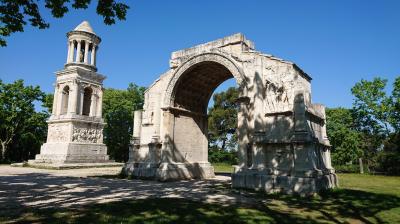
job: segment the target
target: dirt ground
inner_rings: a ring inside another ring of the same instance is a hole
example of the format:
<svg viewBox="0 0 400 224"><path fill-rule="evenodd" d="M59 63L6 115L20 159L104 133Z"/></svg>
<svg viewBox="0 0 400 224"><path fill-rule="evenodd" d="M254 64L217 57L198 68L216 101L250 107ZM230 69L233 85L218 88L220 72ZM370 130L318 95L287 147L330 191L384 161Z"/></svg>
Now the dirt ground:
<svg viewBox="0 0 400 224"><path fill-rule="evenodd" d="M254 203L254 199L230 191L230 176L216 176L216 178L209 180L191 180L171 182L162 182L147 180L135 180L112 178L112 176L117 174L121 171L121 167L105 168L75 169L69 170L50 170L20 167L0 166L0 212L6 212L13 209L19 209L29 207L39 208L60 207L67 207L81 205L91 203L103 203L128 199L142 199L155 197L164 198L182 198L229 205L235 203Z"/></svg>

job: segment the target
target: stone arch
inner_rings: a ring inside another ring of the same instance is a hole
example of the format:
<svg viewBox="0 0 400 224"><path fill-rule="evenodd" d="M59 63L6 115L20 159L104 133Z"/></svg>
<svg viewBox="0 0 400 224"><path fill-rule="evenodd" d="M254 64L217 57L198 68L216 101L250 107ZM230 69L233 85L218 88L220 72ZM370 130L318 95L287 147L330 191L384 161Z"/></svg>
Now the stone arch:
<svg viewBox="0 0 400 224"><path fill-rule="evenodd" d="M83 102L82 115L88 116L90 115L90 111L92 102L92 98L93 90L91 87L85 87L84 90L83 98Z"/></svg>
<svg viewBox="0 0 400 224"><path fill-rule="evenodd" d="M205 63L213 63L218 64L222 66L228 70L236 81L239 87L245 86L245 78L244 73L240 67L228 56L222 53L208 52L210 53L203 53L192 57L187 60L179 66L168 83L164 100L164 107L174 107L174 103L177 90L177 85L183 76L190 70L198 65Z"/></svg>
<svg viewBox="0 0 400 224"><path fill-rule="evenodd" d="M221 53L203 53L192 57L185 61L181 66L177 68L168 84L164 100L164 124L169 124L164 127L163 137L165 142L162 160L180 164L177 173L178 177L165 177L168 178L209 178L214 176L214 172L212 167L208 160L208 124L207 109L210 98L217 87L222 83L233 77L242 92L246 83L244 74L240 66L228 56Z"/></svg>
<svg viewBox="0 0 400 224"><path fill-rule="evenodd" d="M60 114L62 115L67 113L68 112L69 96L70 89L68 85L67 85L63 87L62 93L61 108L61 112Z"/></svg>

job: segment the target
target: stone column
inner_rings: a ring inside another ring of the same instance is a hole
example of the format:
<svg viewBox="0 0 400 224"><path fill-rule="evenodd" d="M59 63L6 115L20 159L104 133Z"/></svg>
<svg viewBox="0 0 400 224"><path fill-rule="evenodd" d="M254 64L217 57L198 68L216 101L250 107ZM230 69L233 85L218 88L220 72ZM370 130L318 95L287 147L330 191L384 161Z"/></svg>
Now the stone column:
<svg viewBox="0 0 400 224"><path fill-rule="evenodd" d="M57 84L55 84L55 87L53 100L52 111L52 115L56 115L57 111L58 95L58 91L59 89Z"/></svg>
<svg viewBox="0 0 400 224"><path fill-rule="evenodd" d="M248 119L249 113L248 115L249 98L247 97L242 97L238 99L239 103L238 120L237 136L238 140L238 147L239 167L247 167L248 161L248 152L249 142L248 132L249 128Z"/></svg>
<svg viewBox="0 0 400 224"><path fill-rule="evenodd" d="M99 118L103 117L102 116L102 105L103 91L101 91L103 90L99 91L98 95L97 106L96 116Z"/></svg>
<svg viewBox="0 0 400 224"><path fill-rule="evenodd" d="M59 89L57 97L57 108L56 115L60 115L61 113L62 106L62 102L63 88L65 86L59 86ZM55 95L54 97L56 97Z"/></svg>
<svg viewBox="0 0 400 224"><path fill-rule="evenodd" d="M68 112L70 114L76 114L77 103L78 93L78 86L76 82L77 81L73 81L72 86L71 84L70 92L72 92L69 97Z"/></svg>
<svg viewBox="0 0 400 224"><path fill-rule="evenodd" d="M134 121L133 134L133 138L140 138L141 129L142 119L142 110L136 110L138 111L134 111Z"/></svg>
<svg viewBox="0 0 400 224"><path fill-rule="evenodd" d="M161 102L161 97L159 93L157 95L157 100L154 109L154 119L153 124L154 130L153 137L152 137L154 141L156 141L160 139L160 128L161 110L160 106Z"/></svg>
<svg viewBox="0 0 400 224"><path fill-rule="evenodd" d="M161 154L161 162L166 163L175 161L174 160L173 154L174 148L173 136L174 128L175 116L167 109L163 111L163 126L164 130L163 143Z"/></svg>
<svg viewBox="0 0 400 224"><path fill-rule="evenodd" d="M96 98L97 98L95 94L93 92L91 96L91 100L90 111L89 116L94 117L92 116L96 116Z"/></svg>
<svg viewBox="0 0 400 224"><path fill-rule="evenodd" d="M72 42L71 40L70 45L70 52L69 59L69 63L73 62L74 58L75 45L73 40Z"/></svg>
<svg viewBox="0 0 400 224"><path fill-rule="evenodd" d="M96 52L96 46L93 42L92 46L91 59L91 65L96 66L96 60L95 62Z"/></svg>
<svg viewBox="0 0 400 224"><path fill-rule="evenodd" d="M77 52L75 60L75 62L79 63L80 62L81 52L81 42L82 41L78 40L77 48Z"/></svg>
<svg viewBox="0 0 400 224"><path fill-rule="evenodd" d="M67 59L67 63L71 62L70 61L70 59L71 55L70 57L71 53L71 42L68 42L68 48Z"/></svg>
<svg viewBox="0 0 400 224"><path fill-rule="evenodd" d="M84 88L81 88L80 91L80 102L79 115L82 115L83 113L83 108L84 94Z"/></svg>
<svg viewBox="0 0 400 224"><path fill-rule="evenodd" d="M85 41L85 46L84 59L84 63L87 64L88 62L88 56L89 46L89 42L87 41Z"/></svg>

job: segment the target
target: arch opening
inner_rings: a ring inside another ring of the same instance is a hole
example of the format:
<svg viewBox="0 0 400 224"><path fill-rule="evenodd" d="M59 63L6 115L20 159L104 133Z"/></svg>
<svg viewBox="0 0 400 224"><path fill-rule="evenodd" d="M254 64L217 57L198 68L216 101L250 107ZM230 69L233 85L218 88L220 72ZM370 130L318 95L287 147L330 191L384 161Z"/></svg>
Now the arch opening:
<svg viewBox="0 0 400 224"><path fill-rule="evenodd" d="M174 140L175 156L176 162L208 162L208 118L207 114L209 101L217 87L229 79L234 78L233 74L222 64L212 61L205 61L196 64L184 71L177 82L174 89L172 102L174 114L174 127L172 135Z"/></svg>
<svg viewBox="0 0 400 224"><path fill-rule="evenodd" d="M61 103L62 101L61 110L61 115L62 115L66 114L68 110L69 98L69 92L70 90L69 86L65 86L62 91L62 98Z"/></svg>
<svg viewBox="0 0 400 224"><path fill-rule="evenodd" d="M83 104L82 115L89 116L90 114L90 110L92 98L93 91L90 87L86 87L84 90L83 100Z"/></svg>

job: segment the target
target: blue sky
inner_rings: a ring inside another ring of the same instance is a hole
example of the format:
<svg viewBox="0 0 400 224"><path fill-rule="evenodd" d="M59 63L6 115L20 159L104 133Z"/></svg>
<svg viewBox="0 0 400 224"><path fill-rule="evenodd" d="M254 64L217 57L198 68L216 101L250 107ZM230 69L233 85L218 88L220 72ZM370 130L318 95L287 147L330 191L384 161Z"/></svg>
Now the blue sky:
<svg viewBox="0 0 400 224"><path fill-rule="evenodd" d="M255 43L257 50L294 62L312 77L313 101L325 104L330 107L342 106L350 107L352 103L351 88L357 81L380 76L392 82L400 73L400 1L339 0L335 1L292 1L288 0L272 1L234 1L230 0L176 1L132 0L127 2L131 7L127 16L127 21L118 22L112 26L107 26L102 23L102 18L95 13L95 4L86 10L71 10L63 19L54 19L42 8L45 19L52 24L50 29L42 30L26 27L25 32L15 34L8 38L8 46L0 49L0 79L8 83L23 78L28 85L40 85L45 92L53 92L54 72L62 69L67 57L67 47L66 34L84 20L88 20L98 35L102 37L97 63L99 72L107 76L104 87L109 87L125 89L130 81L143 86L149 86L159 75L168 70L168 64L171 52L240 32ZM235 83L227 81L219 90Z"/></svg>

